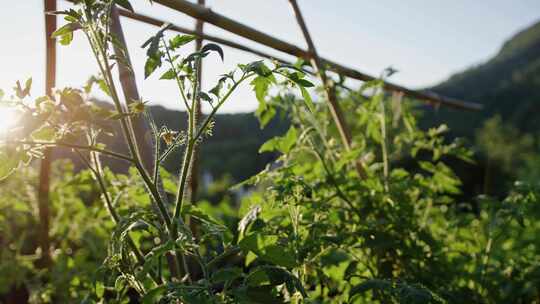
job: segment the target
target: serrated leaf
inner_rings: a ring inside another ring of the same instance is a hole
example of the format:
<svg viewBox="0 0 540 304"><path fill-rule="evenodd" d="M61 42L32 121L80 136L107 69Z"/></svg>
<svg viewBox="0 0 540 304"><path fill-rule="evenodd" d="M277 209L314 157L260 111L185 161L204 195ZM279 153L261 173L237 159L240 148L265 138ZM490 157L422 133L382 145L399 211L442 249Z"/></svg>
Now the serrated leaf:
<svg viewBox="0 0 540 304"><path fill-rule="evenodd" d="M275 137L264 143L259 149L259 153L266 152L278 151L284 153L288 153L295 144L297 139L297 131L295 127L291 127L285 135L281 137Z"/></svg>
<svg viewBox="0 0 540 304"><path fill-rule="evenodd" d="M251 251L263 260L273 263L280 266L291 268L296 266L297 264L294 254L286 247L278 244L279 237L275 235L265 235L258 233L254 233L245 237L239 242L239 246L245 251Z"/></svg>
<svg viewBox="0 0 540 304"><path fill-rule="evenodd" d="M196 37L191 35L176 35L174 38L170 39L169 43L169 47L173 50L174 50L196 39Z"/></svg>
<svg viewBox="0 0 540 304"><path fill-rule="evenodd" d="M171 68L172 69L170 69L161 75L160 79L167 80L174 79L176 76L175 70Z"/></svg>
<svg viewBox="0 0 540 304"><path fill-rule="evenodd" d="M253 90L255 93L257 99L260 103L264 103L265 102L265 98L268 92L269 86L271 85L271 81L268 77L258 76L252 80L250 84L253 86Z"/></svg>
<svg viewBox="0 0 540 304"><path fill-rule="evenodd" d="M32 84L32 78L30 78L26 80L24 89L22 87L20 81L16 81L16 85L15 90L17 97L21 99L25 98L25 97L30 95L30 92Z"/></svg>
<svg viewBox="0 0 540 304"><path fill-rule="evenodd" d="M55 131L53 127L46 125L37 130L33 132L32 132L31 136L34 140L43 141L50 141L54 140L56 132Z"/></svg>

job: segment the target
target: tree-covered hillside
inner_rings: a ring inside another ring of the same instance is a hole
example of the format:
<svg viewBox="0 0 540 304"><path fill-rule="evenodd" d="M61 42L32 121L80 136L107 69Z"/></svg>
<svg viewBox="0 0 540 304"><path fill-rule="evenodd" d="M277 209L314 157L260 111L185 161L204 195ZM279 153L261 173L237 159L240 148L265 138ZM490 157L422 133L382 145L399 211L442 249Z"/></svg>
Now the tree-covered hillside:
<svg viewBox="0 0 540 304"><path fill-rule="evenodd" d="M497 114L501 116L503 120L526 132L537 132L540 128L540 119L537 119L540 114L540 21L530 27L520 32L506 42L496 56L484 63L457 74L431 89L438 93L483 104L485 108L481 113L450 110L445 108L440 108L434 113L430 112L426 113L425 120L435 124L446 122L457 136L474 136L474 130L482 125L484 120Z"/></svg>

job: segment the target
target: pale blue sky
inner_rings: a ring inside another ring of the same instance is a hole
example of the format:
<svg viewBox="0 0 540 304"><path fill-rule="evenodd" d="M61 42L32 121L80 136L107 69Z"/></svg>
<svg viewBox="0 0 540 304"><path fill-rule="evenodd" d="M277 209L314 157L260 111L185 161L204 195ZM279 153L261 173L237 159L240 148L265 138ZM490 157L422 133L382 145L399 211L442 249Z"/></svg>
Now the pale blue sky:
<svg viewBox="0 0 540 304"><path fill-rule="evenodd" d="M333 60L375 75L379 74L385 67L392 66L401 71L392 78L397 83L418 88L438 83L453 73L482 62L496 53L504 41L518 31L540 19L540 0L456 0L452 1L432 0L391 0L373 1L351 0L334 1L322 0L298 0L320 54ZM0 0L0 36L2 40L0 51L0 88L9 89L17 79L34 78L33 96L41 94L43 89L44 45L44 25L41 0ZM287 0L207 0L208 5L214 10L248 25L300 46L305 45ZM144 51L139 47L156 28L123 19L124 28L142 96L153 104L161 104L171 108L180 108L173 83L153 78L143 82ZM96 69L86 43L81 35L77 35L72 46L59 48L58 86L80 86ZM225 48L225 64L221 63L216 57L211 57L205 66L204 77L205 87L213 86L213 76L231 70L236 64L257 60L255 56L231 49ZM137 11L191 28L195 21L189 17L171 11L157 4L149 5L147 0L131 0ZM247 87L238 92L231 102L225 106L224 112L252 111L256 106L256 101ZM209 25L205 27L205 31L241 42L283 57L288 57ZM68 7L64 0L59 0L61 7Z"/></svg>

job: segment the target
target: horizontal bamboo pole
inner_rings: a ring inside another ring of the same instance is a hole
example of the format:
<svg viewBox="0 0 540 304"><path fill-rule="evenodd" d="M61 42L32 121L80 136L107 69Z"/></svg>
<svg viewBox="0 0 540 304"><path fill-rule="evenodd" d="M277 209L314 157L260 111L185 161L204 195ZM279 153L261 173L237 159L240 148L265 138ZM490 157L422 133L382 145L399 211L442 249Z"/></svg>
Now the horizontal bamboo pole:
<svg viewBox="0 0 540 304"><path fill-rule="evenodd" d="M311 60L311 56L309 52L289 43L252 28L220 14L216 13L209 9L185 0L153 0L155 2L172 9L189 15L194 18L202 20L235 34L291 55L306 59L307 61ZM402 92L411 97L426 101L431 104L438 104L464 110L482 110L481 104L464 101L443 96L433 92L425 90L417 91L385 81L385 89L392 91ZM321 57L322 64L327 68L341 75L351 78L363 81L369 81L377 79L377 78L342 65Z"/></svg>
<svg viewBox="0 0 540 304"><path fill-rule="evenodd" d="M290 62L286 60L269 54L252 48L233 41L232 41L215 36L206 34L204 33L200 34L193 30L187 28L172 24L171 30L199 37L205 40L216 42L216 43L228 46L232 48L244 51L250 53L254 54L260 57L278 61L278 62L290 64ZM134 13L130 11L122 9L118 9L120 15L124 17L142 22L148 24L156 26L161 26L167 22L142 14L138 13Z"/></svg>
<svg viewBox="0 0 540 304"><path fill-rule="evenodd" d="M170 30L185 34L196 36L204 40L212 41L216 43L249 53L271 60L276 61L283 64L294 65L294 63L274 55L243 45L239 43L216 36L210 35L204 33L200 34L193 30L167 22L142 14L133 12L123 9L118 9L119 15L126 18L142 22L143 23L160 27L166 23L172 24ZM300 67L304 72L311 75L316 76L315 72L305 67ZM353 89L343 84L337 84L335 85L350 91Z"/></svg>
<svg viewBox="0 0 540 304"><path fill-rule="evenodd" d="M311 58L309 52L289 43L276 38L242 24L222 15L215 13L209 9L183 0L154 0L156 2L173 9L179 11L243 37L257 42L290 55L306 59L308 62ZM396 92L402 92L406 95L434 105L440 105L465 110L478 111L483 109L483 104L474 103L444 96L428 90L414 90L385 81L385 89ZM275 60L284 63L288 63L286 60L252 48L233 41L206 34L202 34L201 38L254 54L264 58ZM339 74L354 79L362 81L369 81L377 79L377 78L321 57L322 64ZM167 22L155 18L121 9L119 9L119 14L122 16L156 26L160 26ZM172 30L192 35L198 35L195 31L177 25L173 25ZM305 72L313 74L310 70ZM66 0L70 3L74 0Z"/></svg>

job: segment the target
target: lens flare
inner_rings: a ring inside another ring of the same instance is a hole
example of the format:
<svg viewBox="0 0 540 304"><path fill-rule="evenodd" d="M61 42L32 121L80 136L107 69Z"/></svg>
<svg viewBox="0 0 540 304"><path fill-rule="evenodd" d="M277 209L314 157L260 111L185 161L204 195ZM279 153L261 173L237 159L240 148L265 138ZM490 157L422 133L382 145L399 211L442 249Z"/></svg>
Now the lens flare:
<svg viewBox="0 0 540 304"><path fill-rule="evenodd" d="M15 109L10 107L0 106L0 135L2 135L6 134L9 130L9 129L14 127L17 122L19 117L19 112Z"/></svg>

